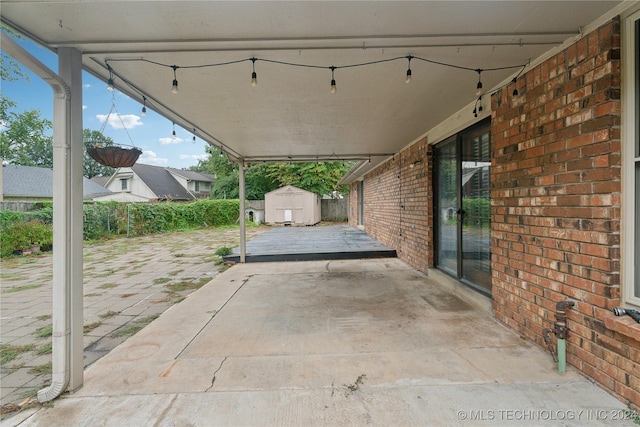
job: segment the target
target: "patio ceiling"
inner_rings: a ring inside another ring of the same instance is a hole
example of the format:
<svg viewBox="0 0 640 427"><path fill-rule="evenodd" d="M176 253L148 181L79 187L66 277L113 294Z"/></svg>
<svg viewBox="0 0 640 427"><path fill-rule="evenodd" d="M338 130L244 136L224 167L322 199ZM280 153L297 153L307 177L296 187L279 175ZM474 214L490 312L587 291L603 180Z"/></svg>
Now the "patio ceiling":
<svg viewBox="0 0 640 427"><path fill-rule="evenodd" d="M371 159L371 167L395 153L474 100L478 73L473 70L522 65L579 33L580 29L620 3L613 1L493 1L345 2L103 1L2 1L1 21L50 48L73 47L82 52L84 68L106 82L109 77L108 65L112 68L117 89L140 101L146 96L146 105L213 145L223 148L232 160L259 161L291 160ZM519 68L483 72L481 76L485 90L509 80ZM453 68L415 59L411 60L412 83L405 83L409 55L469 69ZM336 94L330 92L331 69L285 65L281 63L335 67ZM252 58L258 58L254 65L259 84L251 86ZM180 93L170 92L175 66ZM360 67L345 66L380 61L387 61ZM212 67L207 65L229 63L233 64Z"/></svg>

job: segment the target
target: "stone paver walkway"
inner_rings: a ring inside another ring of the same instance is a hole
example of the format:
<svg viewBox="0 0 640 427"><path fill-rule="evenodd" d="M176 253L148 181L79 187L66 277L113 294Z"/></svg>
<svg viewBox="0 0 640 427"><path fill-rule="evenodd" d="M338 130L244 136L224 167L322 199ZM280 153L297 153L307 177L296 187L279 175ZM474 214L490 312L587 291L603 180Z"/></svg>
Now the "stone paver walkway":
<svg viewBox="0 0 640 427"><path fill-rule="evenodd" d="M84 245L84 326L85 366L90 365L187 295L211 280L219 271L221 259L215 253L219 247L233 247L239 245L239 229L235 227L224 229L205 229L150 236L117 239ZM0 342L2 353L0 369L1 405L9 403L18 404L35 395L37 391L50 383L51 355L50 329L52 310L52 257L50 252L35 256L26 256L0 260ZM268 229L264 227L247 227L247 238L251 238Z"/></svg>

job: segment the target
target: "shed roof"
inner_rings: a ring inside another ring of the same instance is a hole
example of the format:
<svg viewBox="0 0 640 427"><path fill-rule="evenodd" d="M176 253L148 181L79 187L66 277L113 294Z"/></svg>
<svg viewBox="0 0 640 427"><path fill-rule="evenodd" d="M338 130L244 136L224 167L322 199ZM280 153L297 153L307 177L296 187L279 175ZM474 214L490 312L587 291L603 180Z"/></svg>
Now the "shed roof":
<svg viewBox="0 0 640 427"><path fill-rule="evenodd" d="M287 185L277 189L270 191L272 192L265 193L265 197L268 195L276 193L290 192L294 191L307 193L312 195L317 196L317 194L291 185Z"/></svg>

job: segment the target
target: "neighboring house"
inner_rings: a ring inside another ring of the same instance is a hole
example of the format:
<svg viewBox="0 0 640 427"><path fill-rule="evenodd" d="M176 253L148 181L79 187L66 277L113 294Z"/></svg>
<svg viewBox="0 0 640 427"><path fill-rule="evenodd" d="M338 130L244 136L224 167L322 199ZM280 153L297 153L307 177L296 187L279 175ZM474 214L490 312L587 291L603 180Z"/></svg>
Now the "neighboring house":
<svg viewBox="0 0 640 427"><path fill-rule="evenodd" d="M276 224L285 225L314 225L321 221L321 209L320 196L314 193L289 185L288 185L265 194L265 222L270 225Z"/></svg>
<svg viewBox="0 0 640 427"><path fill-rule="evenodd" d="M13 165L3 165L1 173L2 177L2 202L24 202L51 201L53 198L53 170L47 168ZM83 177L83 199L88 200L94 200L109 196L112 192L92 180Z"/></svg>
<svg viewBox="0 0 640 427"><path fill-rule="evenodd" d="M115 194L100 200L116 200L122 202L184 201L191 201L201 198L208 198L214 179L213 175L191 171L187 171L142 164L137 163L131 167L117 169L104 185Z"/></svg>
<svg viewBox="0 0 640 427"><path fill-rule="evenodd" d="M340 183L351 185L349 222L396 251L399 257L424 273L436 267L490 299L496 319L545 349L545 334L555 326L558 303L569 301L573 304L566 311L569 332L566 344L566 362L624 401L640 404L640 325L628 316L617 317L611 310L616 306L640 309L640 185L639 151L640 10L621 19L618 15L538 59L517 81L491 94L491 113L463 127L454 117L380 165L362 173L357 163Z"/></svg>

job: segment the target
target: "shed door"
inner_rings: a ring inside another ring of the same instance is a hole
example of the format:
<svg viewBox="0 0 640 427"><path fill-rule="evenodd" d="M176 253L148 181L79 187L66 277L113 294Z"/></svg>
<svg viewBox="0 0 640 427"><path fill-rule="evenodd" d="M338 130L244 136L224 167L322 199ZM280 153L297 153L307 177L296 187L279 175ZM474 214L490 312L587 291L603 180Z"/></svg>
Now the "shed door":
<svg viewBox="0 0 640 427"><path fill-rule="evenodd" d="M292 222L292 219L293 213L291 209L285 209L284 212L284 222Z"/></svg>

